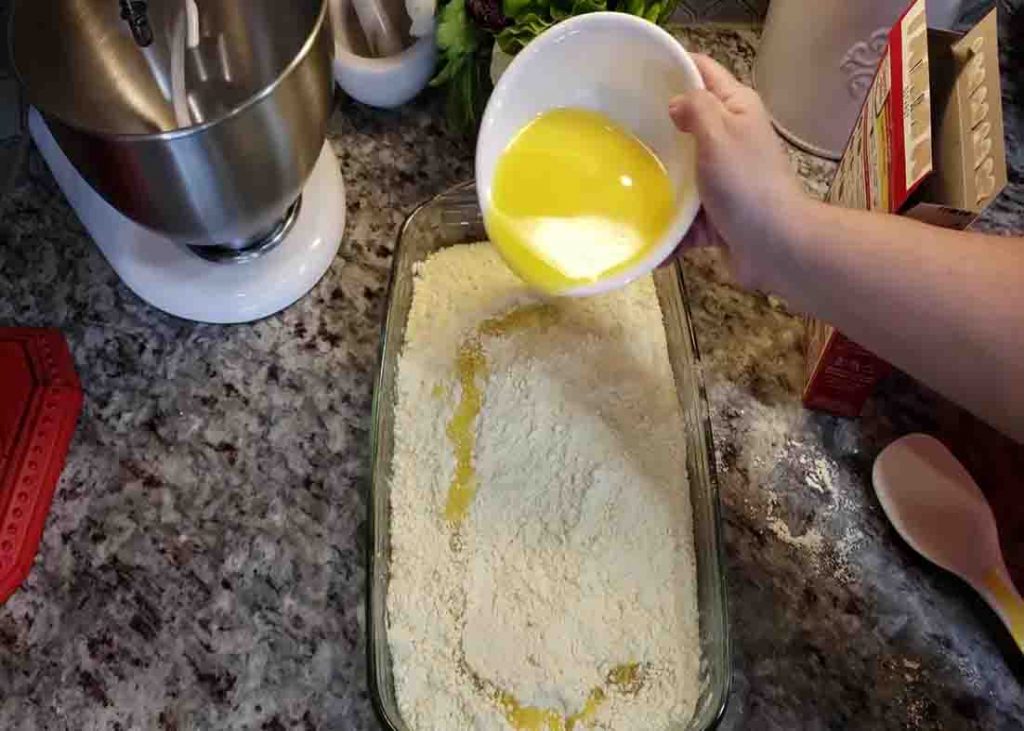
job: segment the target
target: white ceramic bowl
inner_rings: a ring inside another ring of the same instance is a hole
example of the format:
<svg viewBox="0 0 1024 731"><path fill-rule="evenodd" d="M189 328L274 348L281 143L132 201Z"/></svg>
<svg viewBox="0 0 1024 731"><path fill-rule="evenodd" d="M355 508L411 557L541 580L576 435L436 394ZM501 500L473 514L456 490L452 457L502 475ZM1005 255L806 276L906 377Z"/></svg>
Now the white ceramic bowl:
<svg viewBox="0 0 1024 731"><path fill-rule="evenodd" d="M582 296L611 290L653 270L672 253L696 217L700 204L696 184L695 146L691 137L676 130L668 113L669 99L683 91L704 87L699 71L686 51L666 30L635 16L612 12L600 12L574 17L550 28L519 53L501 76L485 109L476 150L476 181L481 210L489 211L497 159L520 129L548 109L564 107L584 108L601 112L632 132L653 150L664 165L675 190L676 211L662 240L634 267L614 277L564 292L570 296Z"/></svg>
<svg viewBox="0 0 1024 731"><path fill-rule="evenodd" d="M399 54L377 58L361 54L353 41L357 33L360 38L362 33L357 23L349 0L329 0L335 40L334 77L339 85L349 96L367 105L380 108L395 108L411 100L424 89L433 75L436 63L437 51L433 32L423 37L410 39L412 43Z"/></svg>

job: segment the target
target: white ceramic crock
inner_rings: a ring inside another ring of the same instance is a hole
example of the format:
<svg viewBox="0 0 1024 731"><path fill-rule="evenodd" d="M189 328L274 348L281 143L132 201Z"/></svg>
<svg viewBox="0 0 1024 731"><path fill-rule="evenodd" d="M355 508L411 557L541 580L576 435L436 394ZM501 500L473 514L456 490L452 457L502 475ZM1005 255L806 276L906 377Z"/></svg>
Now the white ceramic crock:
<svg viewBox="0 0 1024 731"><path fill-rule="evenodd" d="M779 132L796 145L814 154L835 159L841 156L885 48L888 31L906 8L908 0L771 0L754 72L754 83L771 113ZM927 0L928 27L950 28L959 16L960 0Z"/></svg>

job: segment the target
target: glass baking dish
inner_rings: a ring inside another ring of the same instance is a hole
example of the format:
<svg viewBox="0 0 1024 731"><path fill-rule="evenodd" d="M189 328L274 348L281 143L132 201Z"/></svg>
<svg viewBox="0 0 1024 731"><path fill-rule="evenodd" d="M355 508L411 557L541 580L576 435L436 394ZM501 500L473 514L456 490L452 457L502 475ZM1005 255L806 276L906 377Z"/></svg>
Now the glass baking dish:
<svg viewBox="0 0 1024 731"><path fill-rule="evenodd" d="M437 196L413 212L402 227L395 251L386 316L381 341L380 367L373 400L372 465L369 531L369 564L367 593L368 661L369 684L374 707L383 726L394 731L409 731L398 711L387 632L386 599L390 561L390 495L397 368L413 292L413 266L435 251L448 246L487 239L473 183L467 182ZM679 731L698 731L715 728L724 711L731 678L730 655L719 507L707 403L681 272L676 262L655 272L655 282L663 314L670 358L684 419L681 436L686 442L686 461L693 511L701 651L699 700L692 721Z"/></svg>

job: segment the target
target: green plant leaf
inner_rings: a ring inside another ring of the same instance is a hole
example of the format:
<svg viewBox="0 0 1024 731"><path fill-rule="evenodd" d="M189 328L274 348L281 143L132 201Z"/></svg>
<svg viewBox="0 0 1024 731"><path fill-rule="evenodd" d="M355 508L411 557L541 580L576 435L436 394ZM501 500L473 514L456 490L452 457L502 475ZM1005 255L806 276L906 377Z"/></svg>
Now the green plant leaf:
<svg viewBox="0 0 1024 731"><path fill-rule="evenodd" d="M504 0L503 11L513 24L500 32L497 37L499 46L507 53L514 55L537 36L556 23L574 16L608 9L608 0Z"/></svg>
<svg viewBox="0 0 1024 731"><path fill-rule="evenodd" d="M448 125L455 132L466 134L473 133L481 116L491 90L488 71L489 63L489 53L467 58L466 62L460 65L446 84L446 114Z"/></svg>
<svg viewBox="0 0 1024 731"><path fill-rule="evenodd" d="M581 15L586 13L604 11L608 9L608 5L606 0L574 0L572 7L572 15Z"/></svg>
<svg viewBox="0 0 1024 731"><path fill-rule="evenodd" d="M531 11L535 13L541 12L545 12L549 6L548 0L503 0L503 11L505 15L513 21L521 15Z"/></svg>
<svg viewBox="0 0 1024 731"><path fill-rule="evenodd" d="M497 39L500 49L513 56L537 36L557 21L534 12L530 12L517 19L515 23L498 34Z"/></svg>
<svg viewBox="0 0 1024 731"><path fill-rule="evenodd" d="M466 10L465 0L451 0L439 9L436 36L436 40L441 57L440 69L431 81L432 86L445 88L446 100L446 112L450 126L458 132L467 132L473 129L485 103L489 89L486 76L481 70L487 65L490 54L489 34L479 28L473 23Z"/></svg>
<svg viewBox="0 0 1024 731"><path fill-rule="evenodd" d="M455 59L443 61L441 68L435 76L430 80L430 85L436 87L447 84L460 73L461 68L471 57L467 56L463 56Z"/></svg>
<svg viewBox="0 0 1024 731"><path fill-rule="evenodd" d="M493 31L478 27L467 11L466 0L450 0L439 6L436 38L441 57L440 69L430 84L445 87L448 120L451 127L465 133L476 127L491 88L489 72L492 37L504 53L515 55L539 35L558 22L573 16L610 9L635 15L660 24L667 22L680 0L500 0L502 12L511 23L494 36Z"/></svg>
<svg viewBox="0 0 1024 731"><path fill-rule="evenodd" d="M475 50L479 42L479 32L472 23L466 11L465 0L452 0L440 9L436 32L436 40L438 48L449 58L470 53Z"/></svg>

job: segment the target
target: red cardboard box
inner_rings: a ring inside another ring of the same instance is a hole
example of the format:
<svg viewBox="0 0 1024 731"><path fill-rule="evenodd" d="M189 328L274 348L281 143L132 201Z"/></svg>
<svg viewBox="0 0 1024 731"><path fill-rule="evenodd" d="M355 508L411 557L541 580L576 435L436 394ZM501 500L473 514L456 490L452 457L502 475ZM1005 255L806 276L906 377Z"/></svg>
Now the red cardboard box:
<svg viewBox="0 0 1024 731"><path fill-rule="evenodd" d="M891 30L886 49L827 196L831 204L909 216L936 225L961 229L969 226L1005 187L1007 180L1004 142L995 9L965 35L926 27L925 0L915 0ZM852 418L858 415L877 384L891 369L887 363L820 321L809 319L807 350L808 379L803 394L804 406Z"/></svg>

